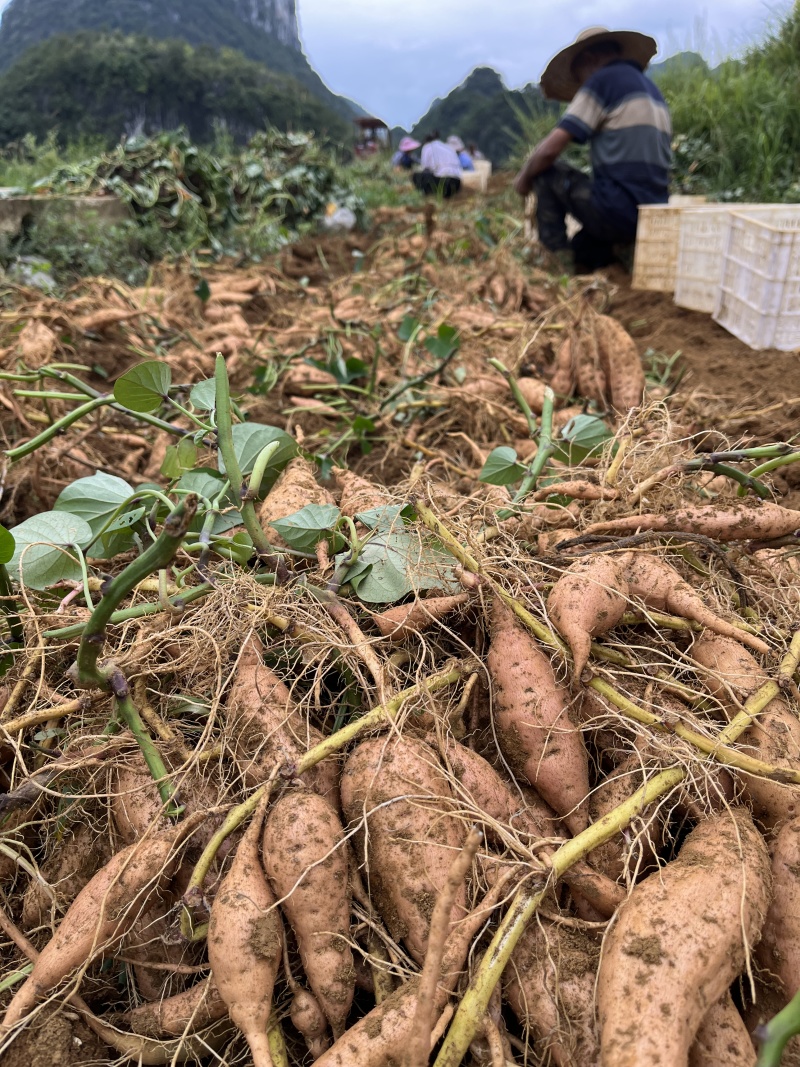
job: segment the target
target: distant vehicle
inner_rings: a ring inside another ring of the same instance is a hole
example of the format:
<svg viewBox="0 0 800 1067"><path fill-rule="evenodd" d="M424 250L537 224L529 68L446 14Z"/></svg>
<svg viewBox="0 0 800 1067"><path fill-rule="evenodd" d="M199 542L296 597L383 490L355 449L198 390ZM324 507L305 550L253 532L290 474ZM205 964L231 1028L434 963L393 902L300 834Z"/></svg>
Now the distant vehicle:
<svg viewBox="0 0 800 1067"><path fill-rule="evenodd" d="M354 151L358 158L363 158L386 152L392 152L392 139L390 130L386 123L376 117L360 117L354 119L355 133Z"/></svg>

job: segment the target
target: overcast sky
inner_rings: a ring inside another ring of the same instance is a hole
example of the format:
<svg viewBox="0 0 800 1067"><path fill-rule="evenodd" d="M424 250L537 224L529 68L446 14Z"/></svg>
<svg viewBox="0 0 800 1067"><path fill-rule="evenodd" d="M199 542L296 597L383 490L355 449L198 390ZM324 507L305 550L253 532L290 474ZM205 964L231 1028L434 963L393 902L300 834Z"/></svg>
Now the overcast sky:
<svg viewBox="0 0 800 1067"><path fill-rule="evenodd" d="M661 58L690 47L717 61L762 34L769 20L790 7L788 0L671 0L657 4L640 0L605 0L604 4L577 0L554 0L550 4L523 0L298 0L302 38L311 62L333 90L351 97L392 124L409 126L426 112L431 101L459 84L476 65L489 65L501 72L510 88L537 81L549 57L585 27L602 24L614 29L639 29L657 37Z"/></svg>

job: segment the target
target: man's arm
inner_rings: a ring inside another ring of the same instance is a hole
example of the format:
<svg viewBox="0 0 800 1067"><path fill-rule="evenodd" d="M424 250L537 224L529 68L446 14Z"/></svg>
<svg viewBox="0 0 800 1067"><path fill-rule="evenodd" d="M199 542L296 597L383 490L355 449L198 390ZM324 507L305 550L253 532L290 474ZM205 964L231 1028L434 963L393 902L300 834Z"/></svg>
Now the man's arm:
<svg viewBox="0 0 800 1067"><path fill-rule="evenodd" d="M525 197L530 193L532 187L533 179L553 165L573 139L572 134L562 127L555 127L536 147L526 163L514 181L514 188L520 196Z"/></svg>

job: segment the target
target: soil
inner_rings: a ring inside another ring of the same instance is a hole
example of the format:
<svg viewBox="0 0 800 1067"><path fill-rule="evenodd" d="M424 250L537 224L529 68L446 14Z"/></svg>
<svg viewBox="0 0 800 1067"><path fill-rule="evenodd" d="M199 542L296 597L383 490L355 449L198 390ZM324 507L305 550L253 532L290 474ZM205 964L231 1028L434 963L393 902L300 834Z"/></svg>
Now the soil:
<svg viewBox="0 0 800 1067"><path fill-rule="evenodd" d="M611 279L619 289L612 303L612 313L629 331L644 353L649 347L669 357L680 350L686 373L680 387L681 393L697 392L714 405L735 414L739 430L774 440L791 436L800 424L800 353L771 350L754 351L714 322L710 315L686 310L674 304L670 294L631 290L629 276L619 270L611 272Z"/></svg>
<svg viewBox="0 0 800 1067"><path fill-rule="evenodd" d="M42 1011L37 1017L36 1022L22 1032L2 1057L3 1067L84 1067L109 1063L109 1050L74 1012L67 1010Z"/></svg>

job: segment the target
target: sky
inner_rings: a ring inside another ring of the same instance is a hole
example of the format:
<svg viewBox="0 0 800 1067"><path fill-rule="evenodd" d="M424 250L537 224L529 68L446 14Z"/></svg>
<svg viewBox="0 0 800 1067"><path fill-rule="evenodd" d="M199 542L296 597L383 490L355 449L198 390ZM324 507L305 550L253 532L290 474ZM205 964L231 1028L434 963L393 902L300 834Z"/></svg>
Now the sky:
<svg viewBox="0 0 800 1067"><path fill-rule="evenodd" d="M659 60L685 49L697 50L714 62L739 50L763 33L770 20L790 7L788 0L697 0L673 0L657 3L638 0L606 0L603 4L572 0L423 0L298 0L301 34L309 60L332 89L355 100L391 124L409 127L426 112L434 97L447 95L477 65L494 66L512 89L538 79L551 55L570 42L582 28L602 24L612 29L636 29L653 35L659 43Z"/></svg>

